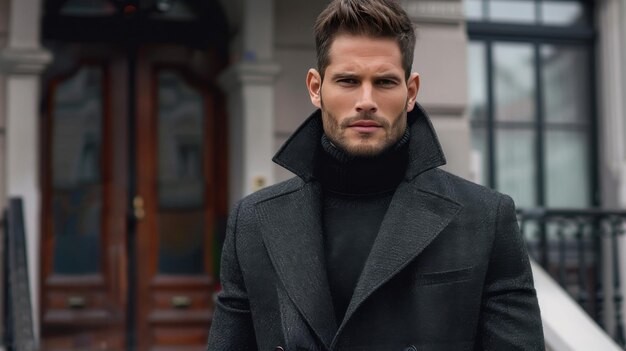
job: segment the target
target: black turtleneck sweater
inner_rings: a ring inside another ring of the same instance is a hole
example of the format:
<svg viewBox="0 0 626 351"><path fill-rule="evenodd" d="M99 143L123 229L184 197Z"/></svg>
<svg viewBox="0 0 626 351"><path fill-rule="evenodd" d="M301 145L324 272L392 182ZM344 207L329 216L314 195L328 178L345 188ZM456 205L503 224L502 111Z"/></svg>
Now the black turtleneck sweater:
<svg viewBox="0 0 626 351"><path fill-rule="evenodd" d="M326 268L337 322L341 324L360 275L397 186L404 177L408 158L408 142L409 136L408 129L398 143L377 157L354 157L337 148L323 135L321 143L322 151L317 162L316 175L322 184L323 194L323 225Z"/></svg>

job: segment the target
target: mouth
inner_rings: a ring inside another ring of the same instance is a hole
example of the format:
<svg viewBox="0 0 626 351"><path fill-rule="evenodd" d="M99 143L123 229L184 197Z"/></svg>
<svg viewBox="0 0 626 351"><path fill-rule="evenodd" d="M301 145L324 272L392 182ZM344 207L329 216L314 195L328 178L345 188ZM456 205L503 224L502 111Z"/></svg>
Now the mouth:
<svg viewBox="0 0 626 351"><path fill-rule="evenodd" d="M360 133L372 133L383 127L380 124L375 121L371 120L360 120L350 124L349 127L350 128Z"/></svg>

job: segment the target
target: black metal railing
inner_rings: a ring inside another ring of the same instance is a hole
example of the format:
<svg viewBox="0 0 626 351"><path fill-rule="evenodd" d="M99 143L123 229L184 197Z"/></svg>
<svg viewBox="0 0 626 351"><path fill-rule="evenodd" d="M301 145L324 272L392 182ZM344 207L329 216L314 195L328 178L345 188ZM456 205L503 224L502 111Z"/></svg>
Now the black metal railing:
<svg viewBox="0 0 626 351"><path fill-rule="evenodd" d="M4 323L3 337L6 350L11 351L33 351L37 349L34 338L30 292L28 277L28 266L26 248L26 236L22 200L18 198L12 198L5 213L4 220L4 248L5 248L3 265L4 269L3 281L4 313L3 319Z"/></svg>
<svg viewBox="0 0 626 351"><path fill-rule="evenodd" d="M518 216L521 230L528 244L529 253L580 305L620 346L625 347L624 322L622 312L623 297L620 276L621 265L618 250L618 238L624 235L626 228L626 211L615 211L596 209L540 209L518 209Z"/></svg>

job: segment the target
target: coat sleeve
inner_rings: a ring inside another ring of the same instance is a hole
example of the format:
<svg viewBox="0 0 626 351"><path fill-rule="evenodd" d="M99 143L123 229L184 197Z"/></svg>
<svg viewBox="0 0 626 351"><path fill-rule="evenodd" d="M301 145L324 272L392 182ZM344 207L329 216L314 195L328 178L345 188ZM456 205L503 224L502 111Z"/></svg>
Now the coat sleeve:
<svg viewBox="0 0 626 351"><path fill-rule="evenodd" d="M236 241L237 229L237 221L240 207L239 203L229 216L224 244L222 252L221 267L221 276L222 291L218 294L208 340L208 351L248 351L257 349L254 330L251 316L250 305L241 269L237 255Z"/></svg>
<svg viewBox="0 0 626 351"><path fill-rule="evenodd" d="M476 350L545 350L541 319L526 246L518 227L513 200L506 195L501 197L496 216L495 235L484 287L481 315L478 333Z"/></svg>

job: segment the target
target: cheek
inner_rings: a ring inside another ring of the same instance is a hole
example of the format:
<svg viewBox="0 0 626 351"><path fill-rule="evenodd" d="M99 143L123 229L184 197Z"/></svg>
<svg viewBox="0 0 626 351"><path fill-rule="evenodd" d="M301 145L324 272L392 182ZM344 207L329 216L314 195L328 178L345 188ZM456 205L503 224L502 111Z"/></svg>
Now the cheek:
<svg viewBox="0 0 626 351"><path fill-rule="evenodd" d="M388 111L392 111L396 112L401 111L407 107L408 97L407 92L400 90L393 90L391 91L384 91L377 97L379 105L383 105Z"/></svg>
<svg viewBox="0 0 626 351"><path fill-rule="evenodd" d="M322 89L322 96L321 94L324 109L329 111L337 118L345 115L349 113L354 105L354 97L349 93L344 92L340 93L336 91L332 88Z"/></svg>
<svg viewBox="0 0 626 351"><path fill-rule="evenodd" d="M406 113L401 113L397 122L396 123L397 134L403 134L407 127L407 122Z"/></svg>
<svg viewBox="0 0 626 351"><path fill-rule="evenodd" d="M396 119L401 118L402 114L403 116L407 110L407 106L408 106L406 98L396 96L396 97L387 99L382 101L386 101L384 107L385 113L389 118L393 119L392 123L396 124L397 123Z"/></svg>
<svg viewBox="0 0 626 351"><path fill-rule="evenodd" d="M339 126L338 122L334 116L326 111L325 110L322 114L322 124L324 132L327 135L336 135L338 128L339 130Z"/></svg>

